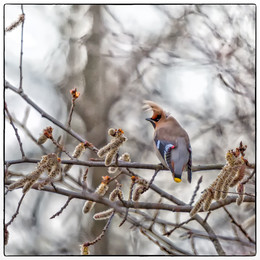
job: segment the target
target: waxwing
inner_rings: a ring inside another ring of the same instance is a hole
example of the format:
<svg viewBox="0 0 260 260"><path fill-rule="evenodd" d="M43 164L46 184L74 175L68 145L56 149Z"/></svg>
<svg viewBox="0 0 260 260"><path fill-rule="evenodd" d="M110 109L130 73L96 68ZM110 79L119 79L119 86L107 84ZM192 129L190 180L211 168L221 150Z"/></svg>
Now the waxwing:
<svg viewBox="0 0 260 260"><path fill-rule="evenodd" d="M152 110L153 114L151 118L146 119L153 125L154 129L154 146L157 156L163 165L171 171L175 182L181 182L182 172L187 165L188 181L191 182L192 176L191 166L192 164L192 152L190 144L189 137L187 133L181 126L177 121L177 120L155 103L151 101L144 101L145 106L143 107L147 110Z"/></svg>

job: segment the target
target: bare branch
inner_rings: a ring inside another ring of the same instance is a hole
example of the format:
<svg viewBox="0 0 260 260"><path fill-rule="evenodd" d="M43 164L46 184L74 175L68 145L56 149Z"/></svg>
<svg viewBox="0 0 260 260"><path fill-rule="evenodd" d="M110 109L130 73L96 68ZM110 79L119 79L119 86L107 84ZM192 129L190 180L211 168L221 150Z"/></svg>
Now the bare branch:
<svg viewBox="0 0 260 260"><path fill-rule="evenodd" d="M23 38L24 26L25 16L23 8L23 5L21 5L22 16L23 16L21 28L21 39L20 56L20 66L19 64L20 75L19 90L21 93L22 89L23 74L22 70L23 56Z"/></svg>
<svg viewBox="0 0 260 260"><path fill-rule="evenodd" d="M24 198L26 193L23 193L23 194L18 203L18 206L15 213L12 217L10 221L6 224L5 223L5 228L6 228L12 223L19 213L20 207Z"/></svg>
<svg viewBox="0 0 260 260"><path fill-rule="evenodd" d="M203 176L201 176L198 181L194 191L191 199L189 205L192 205L197 194L198 189L199 191L200 184L202 181Z"/></svg>
<svg viewBox="0 0 260 260"><path fill-rule="evenodd" d="M29 104L34 108L40 113L42 117L46 118L59 127L81 142L86 142L86 140L80 136L75 132L72 130L68 128L63 124L50 115L48 114L42 109L34 102L22 91L20 91L9 83L8 81L5 81L5 88L12 90L14 92L19 95ZM95 152L99 151L98 150L97 148L92 145L94 144L88 143L88 148Z"/></svg>
<svg viewBox="0 0 260 260"><path fill-rule="evenodd" d="M255 242L248 234L244 229L234 218L231 213L227 210L225 206L223 208L231 220L231 224L232 223L238 227L239 229L245 236L249 241L255 244Z"/></svg>
<svg viewBox="0 0 260 260"><path fill-rule="evenodd" d="M72 197L68 197L67 201L66 202L57 213L55 213L52 217L51 215L50 219L56 218L55 217L60 215L63 211L69 204L70 202L73 198Z"/></svg>
<svg viewBox="0 0 260 260"><path fill-rule="evenodd" d="M24 159L26 158L23 148L22 144L21 139L18 133L18 129L15 126L13 122L11 114L10 115L9 111L7 107L7 105L5 102L5 110L7 114L10 121L10 123L12 126L15 132L16 137L18 141L20 149L22 156L23 160Z"/></svg>

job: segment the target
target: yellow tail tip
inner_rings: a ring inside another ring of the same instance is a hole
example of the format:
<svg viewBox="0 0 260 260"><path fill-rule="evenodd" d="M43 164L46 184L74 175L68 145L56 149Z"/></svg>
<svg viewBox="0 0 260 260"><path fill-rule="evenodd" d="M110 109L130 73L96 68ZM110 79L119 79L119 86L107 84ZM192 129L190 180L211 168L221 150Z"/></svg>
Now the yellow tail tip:
<svg viewBox="0 0 260 260"><path fill-rule="evenodd" d="M174 181L178 183L182 181L181 180L180 178L174 178Z"/></svg>

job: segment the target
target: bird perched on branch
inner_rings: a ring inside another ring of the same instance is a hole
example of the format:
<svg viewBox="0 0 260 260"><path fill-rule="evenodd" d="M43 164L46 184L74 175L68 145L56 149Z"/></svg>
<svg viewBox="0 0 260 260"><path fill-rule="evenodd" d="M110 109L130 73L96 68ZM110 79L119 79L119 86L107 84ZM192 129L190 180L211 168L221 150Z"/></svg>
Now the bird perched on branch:
<svg viewBox="0 0 260 260"><path fill-rule="evenodd" d="M187 165L188 181L191 182L192 176L191 166L192 164L192 152L189 137L187 133L181 126L177 121L177 120L155 103L151 101L144 101L144 109L153 111L152 117L146 119L153 125L154 129L154 146L157 156L163 165L168 168L172 172L173 178L176 182L181 182L182 172Z"/></svg>

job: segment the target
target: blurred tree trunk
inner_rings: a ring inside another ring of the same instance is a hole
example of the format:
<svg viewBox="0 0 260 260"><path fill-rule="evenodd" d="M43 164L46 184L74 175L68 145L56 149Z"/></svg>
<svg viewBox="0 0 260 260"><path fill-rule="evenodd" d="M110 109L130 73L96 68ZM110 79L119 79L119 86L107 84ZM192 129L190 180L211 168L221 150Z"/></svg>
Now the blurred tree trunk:
<svg viewBox="0 0 260 260"><path fill-rule="evenodd" d="M86 66L82 72L69 75L63 82L62 88L64 88L66 93L75 86L77 87L81 80L81 86L83 80L83 91L81 91L80 100L81 101L76 103L75 111L82 119L85 131L80 130L85 138L99 148L103 146L107 143L107 131L110 126L108 124L109 111L112 105L119 97L118 91L115 91L116 85L113 78L109 76L109 65L103 57L102 59L102 41L106 31L102 19L102 10L103 6L97 5L91 5L89 12L93 17L93 23L91 35L83 44L85 44L88 52L88 61ZM89 175L92 179L92 187L94 188L99 185L103 176L107 175L107 171L103 168L96 168L94 169L89 169ZM96 221L93 225L90 221L91 231L88 238L82 238L89 240L93 239L101 233L105 224L104 221ZM108 249L108 240L109 236L108 234L95 246L95 250L94 254L109 254ZM83 223L81 223L82 227L84 230L85 224L84 217L89 217L84 215L82 218ZM70 47L70 51L69 56L76 55L73 51L74 49ZM99 212L101 208L97 203L94 210ZM96 157L93 153L89 151L89 157ZM69 105L68 95L63 94L64 98L67 99ZM75 130L80 127L72 124ZM68 66L72 65L69 60L68 61ZM83 231L82 235L87 234ZM72 40L70 44L74 44Z"/></svg>

